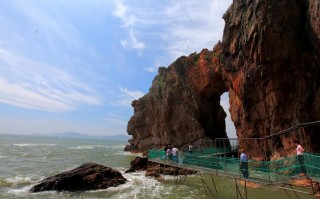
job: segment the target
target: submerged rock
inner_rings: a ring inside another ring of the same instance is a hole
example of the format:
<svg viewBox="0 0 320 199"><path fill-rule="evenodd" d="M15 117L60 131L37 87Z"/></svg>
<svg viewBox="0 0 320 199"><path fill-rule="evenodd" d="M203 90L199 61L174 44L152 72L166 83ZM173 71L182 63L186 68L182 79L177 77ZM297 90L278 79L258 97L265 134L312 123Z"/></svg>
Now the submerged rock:
<svg viewBox="0 0 320 199"><path fill-rule="evenodd" d="M30 191L32 192L49 191L53 190L62 191L71 191L88 190L105 189L109 187L114 187L123 184L127 181L120 172L115 170L110 167L108 167L94 163L86 163L72 170L61 173L47 178L42 181L38 184L33 187Z"/></svg>

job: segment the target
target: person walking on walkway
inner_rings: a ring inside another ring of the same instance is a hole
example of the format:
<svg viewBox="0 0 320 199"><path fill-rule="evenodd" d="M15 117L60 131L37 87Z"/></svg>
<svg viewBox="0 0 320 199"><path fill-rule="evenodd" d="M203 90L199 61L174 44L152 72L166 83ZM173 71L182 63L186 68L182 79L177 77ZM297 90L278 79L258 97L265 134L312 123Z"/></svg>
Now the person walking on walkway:
<svg viewBox="0 0 320 199"><path fill-rule="evenodd" d="M178 157L179 165L182 165L183 163L183 157L184 159L183 155L184 157L183 150L179 149L178 149Z"/></svg>
<svg viewBox="0 0 320 199"><path fill-rule="evenodd" d="M173 146L172 151L171 150L173 158L173 162L177 163L178 161L178 151L179 151L177 147Z"/></svg>
<svg viewBox="0 0 320 199"><path fill-rule="evenodd" d="M188 148L189 153L192 153L193 151L193 146L190 142Z"/></svg>
<svg viewBox="0 0 320 199"><path fill-rule="evenodd" d="M166 158L167 162L169 160L171 160L172 154L171 153L171 149L168 147L166 151Z"/></svg>
<svg viewBox="0 0 320 199"><path fill-rule="evenodd" d="M241 151L240 160L240 170L244 177L244 178L248 178L249 177L248 164L248 158L246 152L245 154L245 150L242 149Z"/></svg>
<svg viewBox="0 0 320 199"><path fill-rule="evenodd" d="M304 175L306 174L306 170L305 166L303 152L304 154L304 148L302 148L301 143L300 145L299 141L295 140L297 141L294 141L295 147L296 145L296 150L297 160L299 165L298 170L299 168L300 175Z"/></svg>

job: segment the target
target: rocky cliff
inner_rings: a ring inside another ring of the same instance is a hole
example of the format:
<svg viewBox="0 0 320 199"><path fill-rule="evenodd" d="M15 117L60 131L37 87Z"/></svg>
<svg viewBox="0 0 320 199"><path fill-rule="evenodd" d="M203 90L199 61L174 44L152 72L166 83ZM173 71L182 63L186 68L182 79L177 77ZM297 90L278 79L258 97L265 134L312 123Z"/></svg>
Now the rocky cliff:
<svg viewBox="0 0 320 199"><path fill-rule="evenodd" d="M158 74L154 79L148 94L138 100L131 102L134 109L134 114L129 121L127 130L129 134L133 136L132 144L141 150L153 147L161 147L174 144L180 146L205 138L226 137L225 126L225 120L226 114L220 104L220 95L227 90L221 79L219 57L222 49L217 47L215 51L204 50L199 54L194 53L187 57L181 57L167 68L163 67L159 68Z"/></svg>
<svg viewBox="0 0 320 199"><path fill-rule="evenodd" d="M238 138L254 138L267 136L300 123L319 120L320 114L320 0L235 0L224 16L225 26L222 42L217 44L212 51L204 50L200 53L179 58L167 68L159 68L158 74L155 78L148 94L142 98L133 102L134 114L128 124L128 133L133 136L131 143L140 150L152 147L173 144L181 146L190 142L204 138L226 137L225 128L225 113L220 105L220 95L225 92L229 92L231 118L235 125ZM307 138L310 150L319 150L319 146L316 141L320 139L319 127L314 127L306 130ZM290 139L283 137L271 143L276 149L285 153L291 149L292 140L296 139L293 135ZM256 142L246 146L247 149L260 147Z"/></svg>
<svg viewBox="0 0 320 199"><path fill-rule="evenodd" d="M319 9L318 0L296 0L292 1L284 0L264 0L235 1L224 16L226 24L224 31L221 61L223 80L227 82L230 99L230 108L231 116L236 128L238 137L263 137L290 127L300 123L319 120L320 106L319 99L320 95L319 29ZM290 143L284 143L282 139L272 144L277 148L285 151L290 148ZM308 132L309 143L314 139L319 139L319 128ZM258 147L253 145L250 147Z"/></svg>

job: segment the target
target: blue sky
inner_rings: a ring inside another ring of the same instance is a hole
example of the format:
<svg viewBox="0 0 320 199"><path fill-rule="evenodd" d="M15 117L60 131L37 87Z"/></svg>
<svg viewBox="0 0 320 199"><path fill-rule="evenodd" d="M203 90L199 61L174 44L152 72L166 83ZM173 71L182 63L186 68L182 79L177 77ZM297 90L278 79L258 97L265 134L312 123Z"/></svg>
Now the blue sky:
<svg viewBox="0 0 320 199"><path fill-rule="evenodd" d="M159 66L167 66L179 57L195 52L199 52L204 48L211 49L222 37L224 22L222 18L223 14L231 4L232 0L127 0L56 0L52 1L44 0L0 0L0 115L0 134L58 133L72 131L94 135L110 135L127 134L126 129L128 121L133 114L131 102L147 93L156 74ZM226 109L228 106L228 98L224 96L221 103Z"/></svg>

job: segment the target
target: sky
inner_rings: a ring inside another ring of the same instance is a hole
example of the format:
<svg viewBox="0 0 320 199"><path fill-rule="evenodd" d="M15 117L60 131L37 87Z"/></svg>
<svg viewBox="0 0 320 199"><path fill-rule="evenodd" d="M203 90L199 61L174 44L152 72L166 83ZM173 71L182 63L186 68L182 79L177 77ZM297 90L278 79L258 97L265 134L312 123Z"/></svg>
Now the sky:
<svg viewBox="0 0 320 199"><path fill-rule="evenodd" d="M222 16L231 4L232 0L93 0L56 0L52 1L44 0L0 0L0 129L0 134L50 134L66 132L76 132L93 135L126 135L127 123L133 114L132 101L141 97L147 93L157 72L158 67L163 66L167 67L179 57L200 51L204 48L211 49L222 37L224 23ZM221 104L228 114L227 123L227 129L228 133L235 130L230 120L228 94L223 94Z"/></svg>

